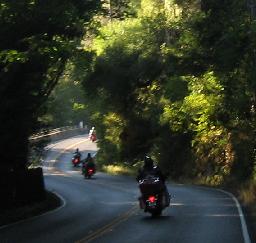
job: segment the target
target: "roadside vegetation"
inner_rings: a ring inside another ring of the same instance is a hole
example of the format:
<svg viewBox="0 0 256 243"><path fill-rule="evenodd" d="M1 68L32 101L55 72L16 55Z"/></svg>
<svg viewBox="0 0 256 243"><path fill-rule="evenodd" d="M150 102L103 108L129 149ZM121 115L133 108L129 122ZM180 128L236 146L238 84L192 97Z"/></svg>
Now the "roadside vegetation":
<svg viewBox="0 0 256 243"><path fill-rule="evenodd" d="M81 79L86 95L86 100L91 113L91 119L97 128L99 151L96 158L100 164L111 165L118 163L135 164L147 153L155 159L163 169L167 170L173 179L185 178L212 186L235 185L250 185L255 179L255 140L254 136L255 126L255 53L250 50L255 50L255 21L245 1L192 1L163 1L163 5L153 0L144 0L140 1L124 1L118 4L113 3L110 15L100 19L101 23L94 31L88 33L82 42L84 55L92 59L84 67L87 73ZM82 63L81 59L75 72L80 73ZM253 186L250 190L253 196Z"/></svg>

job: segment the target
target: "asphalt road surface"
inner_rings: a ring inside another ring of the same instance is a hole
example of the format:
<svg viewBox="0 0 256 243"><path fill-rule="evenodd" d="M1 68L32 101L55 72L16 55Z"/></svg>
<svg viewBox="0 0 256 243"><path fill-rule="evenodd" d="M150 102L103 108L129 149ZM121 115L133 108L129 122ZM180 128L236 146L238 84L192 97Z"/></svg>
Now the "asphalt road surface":
<svg viewBox="0 0 256 243"><path fill-rule="evenodd" d="M84 179L81 173L81 168L74 168L71 163L72 152L78 147L85 158L88 152L94 153L97 151L96 144L88 140L86 135L63 140L48 146L48 150L44 165L45 184L48 190L55 192L62 198L63 204L60 208L40 216L0 228L0 243L6 243L55 242L59 243L66 242L133 243L168 243L250 243L244 218L236 201L232 196L222 191L202 187L190 186L168 183L168 188L172 198L170 207L164 210L162 216L155 218L139 209L137 200L139 193L138 186L134 178L122 176L113 176L98 172L90 179Z"/></svg>

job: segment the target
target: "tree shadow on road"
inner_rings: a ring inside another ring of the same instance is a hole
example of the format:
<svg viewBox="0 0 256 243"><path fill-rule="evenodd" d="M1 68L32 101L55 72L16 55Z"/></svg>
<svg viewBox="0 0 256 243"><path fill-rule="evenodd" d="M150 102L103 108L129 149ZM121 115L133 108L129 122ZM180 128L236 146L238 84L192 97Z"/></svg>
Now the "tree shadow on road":
<svg viewBox="0 0 256 243"><path fill-rule="evenodd" d="M167 215L155 216L147 215L141 219L142 221L147 222L153 222L151 221L157 222L161 221L161 222L165 221L169 221L172 217L173 216Z"/></svg>

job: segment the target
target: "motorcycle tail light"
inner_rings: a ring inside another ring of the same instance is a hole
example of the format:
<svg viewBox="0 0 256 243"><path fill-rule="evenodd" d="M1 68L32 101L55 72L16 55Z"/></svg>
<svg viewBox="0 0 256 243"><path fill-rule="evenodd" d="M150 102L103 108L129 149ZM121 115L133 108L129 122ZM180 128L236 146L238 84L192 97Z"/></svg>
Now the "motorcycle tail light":
<svg viewBox="0 0 256 243"><path fill-rule="evenodd" d="M150 200L148 201L152 203L156 201L156 197L155 196L151 196L147 199Z"/></svg>

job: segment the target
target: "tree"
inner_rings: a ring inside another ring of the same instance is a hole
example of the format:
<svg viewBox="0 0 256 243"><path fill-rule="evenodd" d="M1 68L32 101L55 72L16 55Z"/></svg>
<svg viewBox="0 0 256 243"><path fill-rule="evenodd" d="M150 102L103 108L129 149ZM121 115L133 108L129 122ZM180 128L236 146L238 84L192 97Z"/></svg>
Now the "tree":
<svg viewBox="0 0 256 243"><path fill-rule="evenodd" d="M74 68L73 64L69 62L66 66L65 70L58 83L55 87L45 103L42 108L42 115L38 119L42 125L42 126L55 128L58 127L74 125L78 125L81 120L84 124L88 124L89 118L86 102L82 88L80 82L75 77L72 73Z"/></svg>
<svg viewBox="0 0 256 243"><path fill-rule="evenodd" d="M83 35L85 24L89 21L100 6L100 1L80 0L63 1L59 0L0 0L0 78L1 82L0 87L0 138L0 152L0 171L5 174L9 171L24 171L26 168L28 149L28 140L30 135L38 127L37 119L40 106L44 103L61 76L67 61L74 51L77 41L75 40Z"/></svg>
<svg viewBox="0 0 256 243"><path fill-rule="evenodd" d="M161 73L163 64L161 60L161 50L159 45L154 46L152 43L157 43L159 36L155 33L156 29L150 27L154 25L153 21L146 19L144 22L136 19L128 19L121 22L117 21L113 22L107 26L101 28L100 37L96 38L92 48L96 53L92 63L91 71L84 81L84 87L88 94L92 94L92 99L89 103L94 106L94 113L99 112L101 115L101 120L104 125L98 124L99 127L103 127L101 137L99 144L102 149L109 147L105 144L111 143L111 139L106 139L106 135L105 130L110 129L111 123L105 122L109 113L115 113L118 118L125 121L118 134L118 150L116 150L116 160L127 160L131 162L138 157L144 154L150 149L151 145L150 140L153 136L150 123L148 123L148 119L156 119L150 112L146 112L148 105L157 102L154 98L154 93L157 93L157 84L153 82ZM101 101L102 106L95 106L96 99ZM155 106L151 111L158 112ZM113 158L109 159L114 163ZM116 139L112 137L112 142ZM109 153L112 158L113 153ZM105 147L101 146L104 142ZM99 154L102 154L100 149ZM107 154L107 152L102 153Z"/></svg>
<svg viewBox="0 0 256 243"><path fill-rule="evenodd" d="M250 17L245 1L195 0L181 0L167 1L143 0L136 18L117 19L100 28L97 36L87 50L91 51L93 58L88 74L84 79L84 87L86 91L92 91L97 99L97 105L91 103L95 108L95 116L105 125L98 124L101 135L99 155L103 153L107 161L107 151L110 146L112 150L110 161L125 160L136 160L145 152L153 154L165 168L172 170L173 176L198 176L207 183L218 184L226 182L231 178L244 180L252 177L253 171L255 140L252 135L255 129L255 53L250 50L255 50L255 20ZM109 134L112 124L116 124L120 121L122 125L112 134L118 134L119 138L115 141ZM113 120L109 119L109 115L114 113Z"/></svg>

